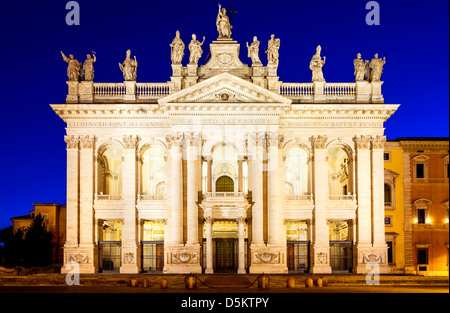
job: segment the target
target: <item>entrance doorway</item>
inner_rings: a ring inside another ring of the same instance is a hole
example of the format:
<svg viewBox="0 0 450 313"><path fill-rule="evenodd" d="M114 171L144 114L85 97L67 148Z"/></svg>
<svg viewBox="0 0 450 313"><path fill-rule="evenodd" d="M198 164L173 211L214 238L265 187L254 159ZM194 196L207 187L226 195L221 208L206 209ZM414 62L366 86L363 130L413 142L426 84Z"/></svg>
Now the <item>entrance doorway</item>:
<svg viewBox="0 0 450 313"><path fill-rule="evenodd" d="M154 272L162 272L164 265L164 241L142 241L142 271L147 273Z"/></svg>
<svg viewBox="0 0 450 313"><path fill-rule="evenodd" d="M352 254L353 254L352 250L353 242L351 241L330 241L330 265L332 269L332 272L350 273L352 270Z"/></svg>
<svg viewBox="0 0 450 313"><path fill-rule="evenodd" d="M214 271L216 273L236 273L238 264L237 265L238 247L238 239L232 238L217 238L213 240L213 246L215 249L215 257L213 251L213 261L215 258L215 262Z"/></svg>
<svg viewBox="0 0 450 313"><path fill-rule="evenodd" d="M287 255L288 271L290 272L305 273L309 271L309 241L287 241Z"/></svg>
<svg viewBox="0 0 450 313"><path fill-rule="evenodd" d="M104 273L109 273L118 272L120 268L121 264L121 242L109 241L99 242L99 251L98 255L99 259L99 272Z"/></svg>

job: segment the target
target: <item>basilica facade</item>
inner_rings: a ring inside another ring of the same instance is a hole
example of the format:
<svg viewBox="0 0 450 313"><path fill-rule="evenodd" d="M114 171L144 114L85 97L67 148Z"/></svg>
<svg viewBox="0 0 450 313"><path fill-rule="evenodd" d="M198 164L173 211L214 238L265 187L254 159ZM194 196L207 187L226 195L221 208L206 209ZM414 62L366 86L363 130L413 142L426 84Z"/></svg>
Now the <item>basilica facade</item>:
<svg viewBox="0 0 450 313"><path fill-rule="evenodd" d="M98 83L93 81L93 58L89 57L83 66L71 56L63 58L68 64L68 92L66 103L50 105L67 125L67 222L64 263L77 262L82 273L111 272L129 273L152 272L177 273L277 273L298 272L322 273L341 272L366 273L376 265L380 273L389 271L384 220L384 122L397 110L398 105L384 103L380 78L384 61L376 57L370 62L355 58L355 83L327 83L322 72L325 61L318 48L311 60L312 83L285 83L277 75L280 40L272 36L267 45L267 66L259 58L259 42L257 38L248 47L250 66L240 61L240 43L233 40L226 13L223 8L217 16L218 38L209 45L211 58L203 65L197 64L205 45L193 35L189 46L189 64L182 65L185 46L178 32L172 43L172 75L167 83L136 83L138 60L129 53L120 65L125 81L118 83Z"/></svg>

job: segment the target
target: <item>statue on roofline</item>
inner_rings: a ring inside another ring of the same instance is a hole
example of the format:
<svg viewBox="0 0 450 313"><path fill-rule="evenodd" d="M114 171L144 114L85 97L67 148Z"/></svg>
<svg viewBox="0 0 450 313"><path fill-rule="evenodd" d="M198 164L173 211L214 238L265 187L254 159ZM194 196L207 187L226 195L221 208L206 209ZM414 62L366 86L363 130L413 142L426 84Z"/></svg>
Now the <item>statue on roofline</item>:
<svg viewBox="0 0 450 313"><path fill-rule="evenodd" d="M190 56L189 61L190 59L190 64L198 64L198 62L201 57L203 52L202 47L203 43L204 45L205 37L203 37L203 41L201 42L198 41L196 35L194 34L192 34L192 39L188 47L190 51Z"/></svg>
<svg viewBox="0 0 450 313"><path fill-rule="evenodd" d="M64 61L68 63L67 73L69 81L79 81L80 77L80 75L81 63L76 59L74 57L71 53L67 58L61 50L61 54L62 56Z"/></svg>
<svg viewBox="0 0 450 313"><path fill-rule="evenodd" d="M231 29L232 27L228 16L227 15L226 9L221 7L221 4L219 4L219 11L216 19L216 23L217 29L219 33L219 37L231 38Z"/></svg>
<svg viewBox="0 0 450 313"><path fill-rule="evenodd" d="M384 56L383 59L378 58L378 54L377 52L374 56L374 58L370 61L369 65L372 71L371 72L370 77L370 81L380 81L383 70L383 67L386 62L386 58Z"/></svg>
<svg viewBox="0 0 450 313"><path fill-rule="evenodd" d="M278 64L279 60L279 53L278 51L280 47L280 39L278 38L274 38L275 35L273 34L272 33L271 38L268 42L268 47L265 53L267 54L268 62L270 64Z"/></svg>
<svg viewBox="0 0 450 313"><path fill-rule="evenodd" d="M96 56L94 51L92 55L92 56L89 54L87 54L87 58L84 63L82 68L81 79L85 81L93 81L94 77L94 68L93 63L97 62L96 61Z"/></svg>
<svg viewBox="0 0 450 313"><path fill-rule="evenodd" d="M321 52L321 47L319 44L316 49L316 53L312 58L310 62L310 68L312 71L312 82L325 82L322 69L325 63L326 57L324 56L322 61L322 59L320 54Z"/></svg>
<svg viewBox="0 0 450 313"><path fill-rule="evenodd" d="M181 39L180 37L180 33L177 29L175 37L170 45L171 49L171 56L172 64L181 64L184 54L185 45Z"/></svg>
<svg viewBox="0 0 450 313"><path fill-rule="evenodd" d="M367 60L363 60L360 53L358 53L357 56L358 57L353 60L354 68L355 81L363 81L365 80L366 72L366 65L367 65L369 61Z"/></svg>
<svg viewBox="0 0 450 313"><path fill-rule="evenodd" d="M126 58L123 63L119 63L119 66L123 74L125 81L136 81L137 75L137 68L138 62L137 64L136 56L134 56L134 59L131 59L131 50L127 50L126 54Z"/></svg>
<svg viewBox="0 0 450 313"><path fill-rule="evenodd" d="M262 64L259 57L259 47L260 43L256 36L254 36L253 41L249 47L248 41L246 44L248 49L248 57L250 57L253 65L260 65Z"/></svg>

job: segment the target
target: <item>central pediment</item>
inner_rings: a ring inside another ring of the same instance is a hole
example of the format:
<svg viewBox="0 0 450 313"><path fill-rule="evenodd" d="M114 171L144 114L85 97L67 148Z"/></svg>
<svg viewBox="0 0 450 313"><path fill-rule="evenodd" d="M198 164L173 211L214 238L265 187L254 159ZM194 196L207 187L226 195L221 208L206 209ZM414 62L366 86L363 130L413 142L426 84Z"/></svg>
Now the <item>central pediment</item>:
<svg viewBox="0 0 450 313"><path fill-rule="evenodd" d="M272 104L284 106L289 106L293 100L287 98L228 73L221 73L192 86L165 97L158 100L158 103L163 107L170 104L199 104L203 103L222 104Z"/></svg>

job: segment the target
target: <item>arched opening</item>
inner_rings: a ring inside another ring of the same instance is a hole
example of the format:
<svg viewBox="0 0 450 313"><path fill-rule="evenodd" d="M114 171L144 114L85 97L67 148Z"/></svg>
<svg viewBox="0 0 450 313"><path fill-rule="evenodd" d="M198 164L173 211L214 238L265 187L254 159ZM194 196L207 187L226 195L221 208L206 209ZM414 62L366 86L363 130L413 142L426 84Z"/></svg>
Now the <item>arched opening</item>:
<svg viewBox="0 0 450 313"><path fill-rule="evenodd" d="M391 190L391 188L389 184L384 184L384 202L386 206L390 206L392 201Z"/></svg>
<svg viewBox="0 0 450 313"><path fill-rule="evenodd" d="M98 182L97 189L99 195L120 196L122 193L122 150L120 147L112 146L108 146L103 149L99 149L98 158Z"/></svg>
<svg viewBox="0 0 450 313"><path fill-rule="evenodd" d="M144 151L141 156L141 170L140 189L141 195L146 196L163 196L165 189L165 182L166 178L165 169L166 163L164 155L164 151L160 146L155 145L153 146L148 146Z"/></svg>
<svg viewBox="0 0 450 313"><path fill-rule="evenodd" d="M231 177L225 176L220 176L216 181L216 185L215 183L216 188L215 191L218 192L234 192L234 182Z"/></svg>
<svg viewBox="0 0 450 313"><path fill-rule="evenodd" d="M308 160L308 152L304 149L300 147L293 147L288 149L286 153L285 168L285 172L286 194L288 197L293 196L299 196L308 195L310 191L310 183Z"/></svg>
<svg viewBox="0 0 450 313"><path fill-rule="evenodd" d="M348 195L353 194L353 166L351 157L347 151L343 148L339 146L333 146L328 151L328 185L329 195L331 196Z"/></svg>

